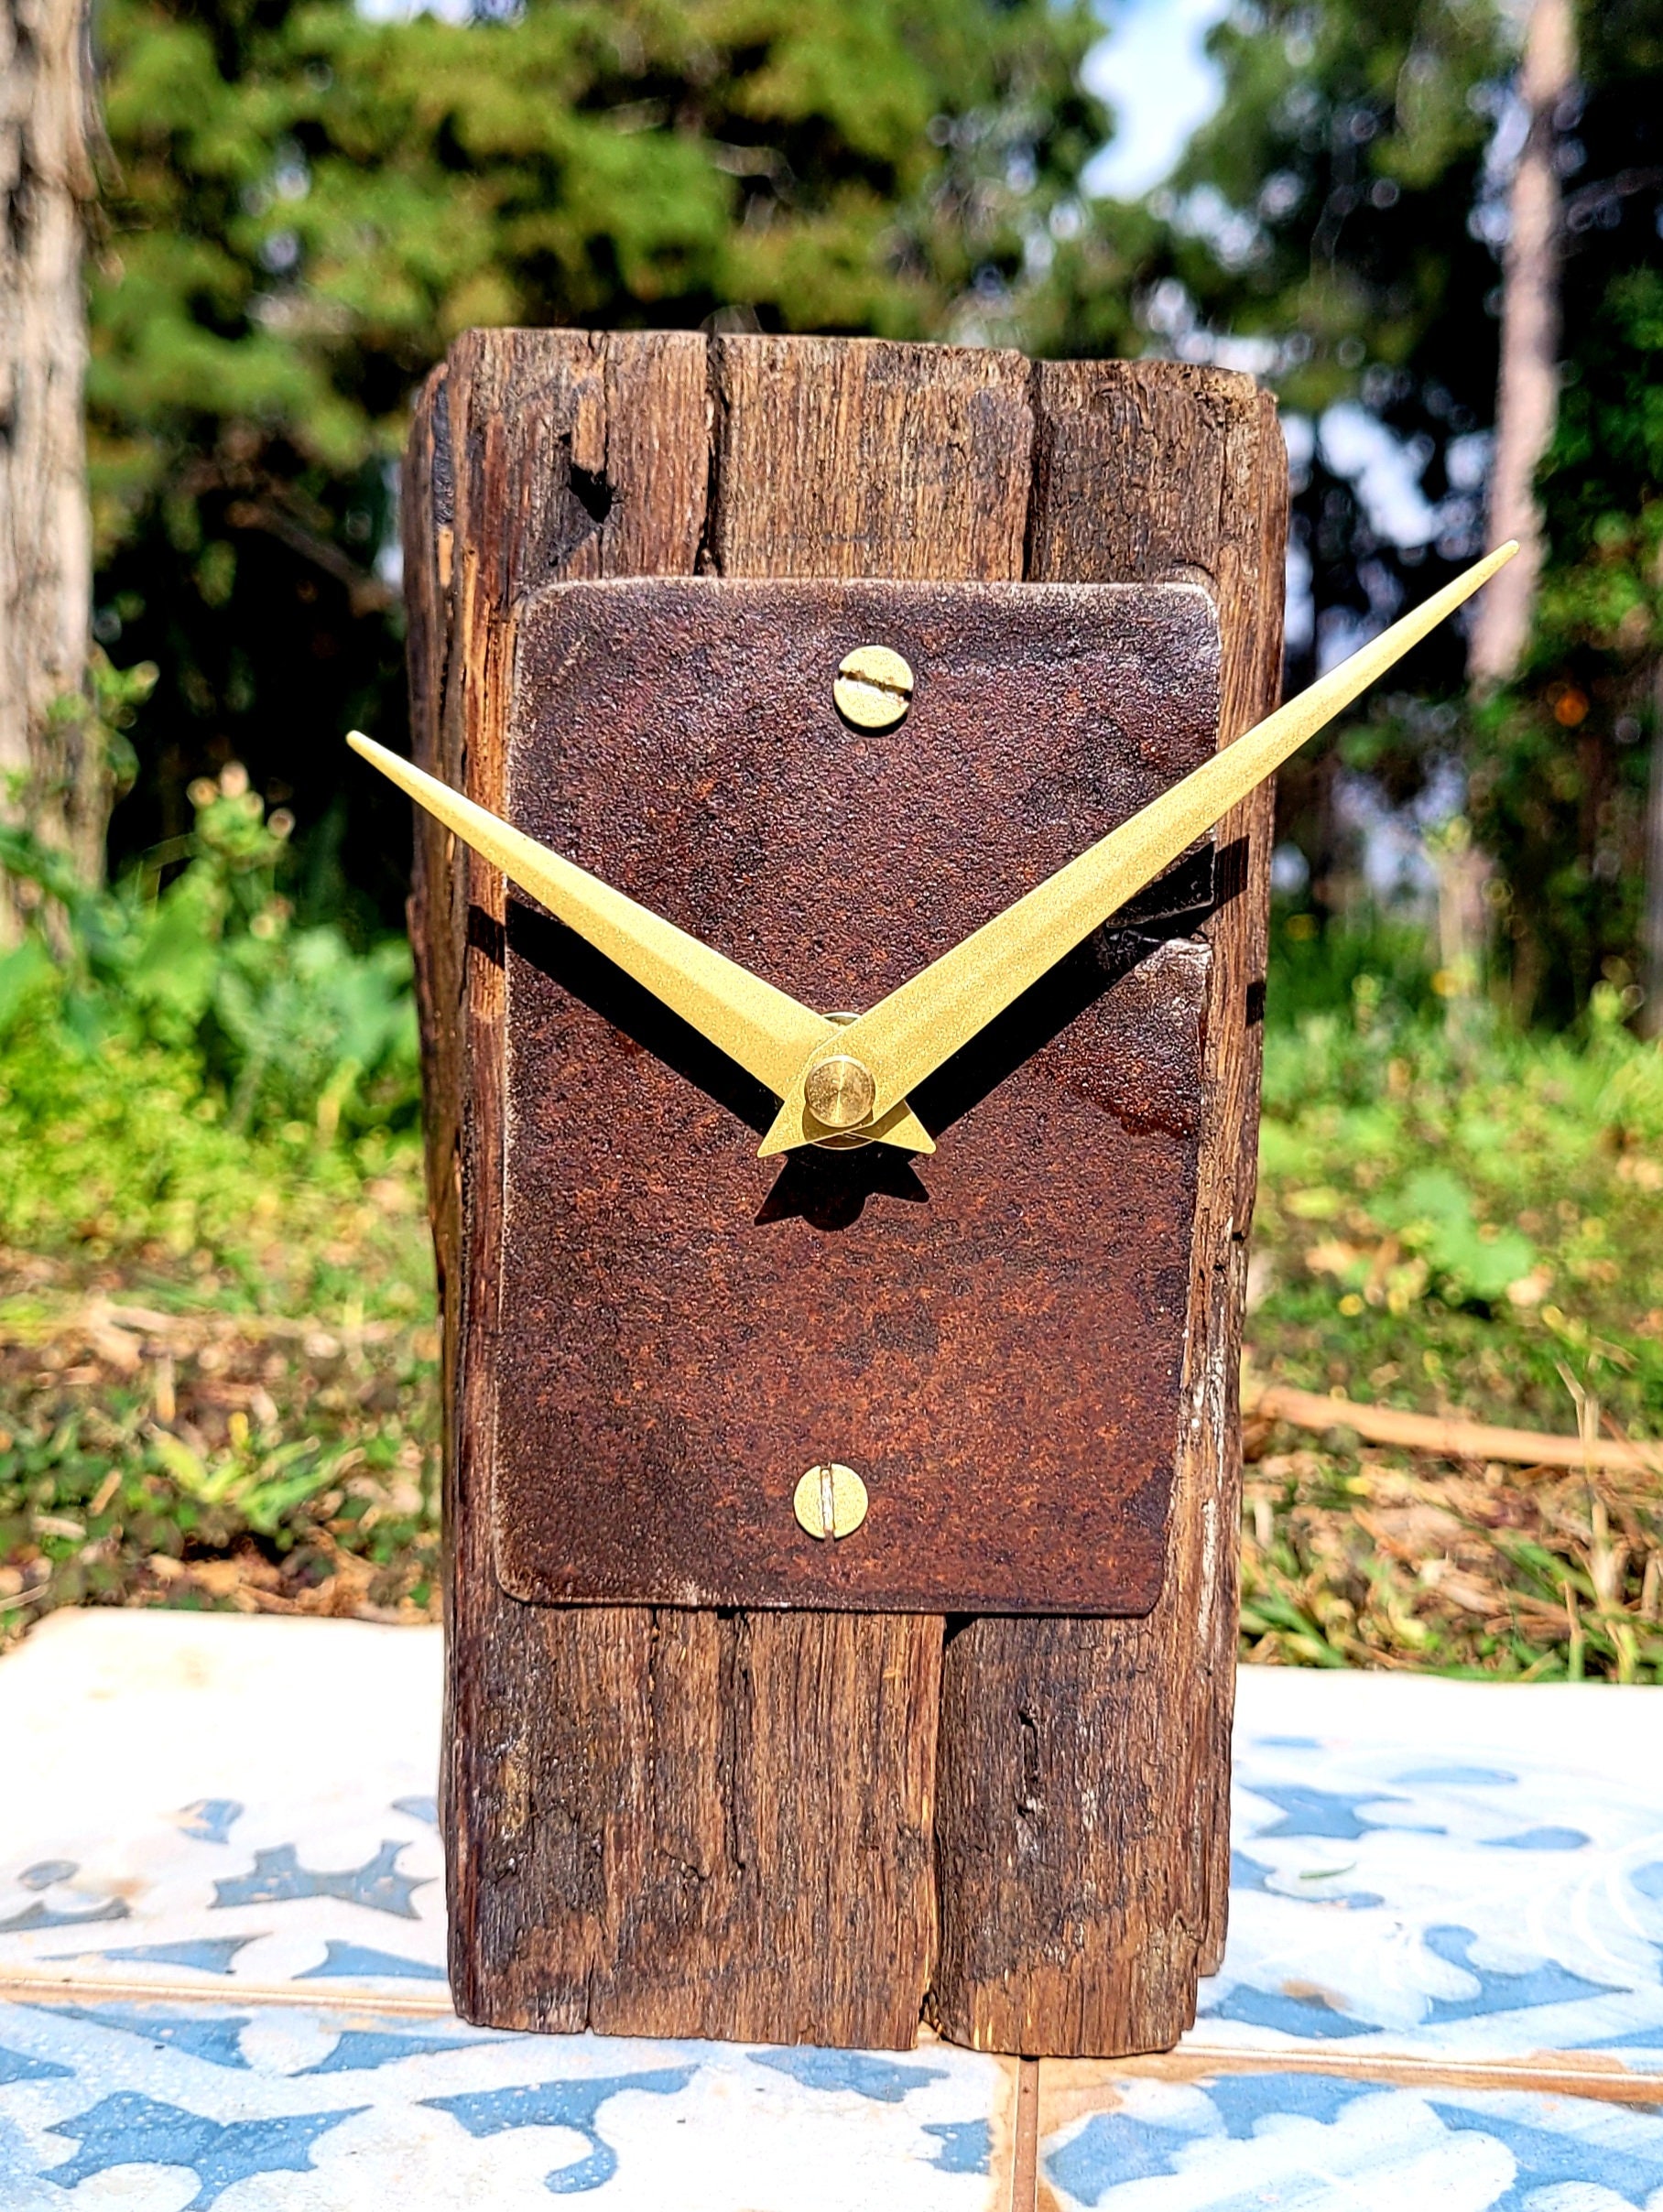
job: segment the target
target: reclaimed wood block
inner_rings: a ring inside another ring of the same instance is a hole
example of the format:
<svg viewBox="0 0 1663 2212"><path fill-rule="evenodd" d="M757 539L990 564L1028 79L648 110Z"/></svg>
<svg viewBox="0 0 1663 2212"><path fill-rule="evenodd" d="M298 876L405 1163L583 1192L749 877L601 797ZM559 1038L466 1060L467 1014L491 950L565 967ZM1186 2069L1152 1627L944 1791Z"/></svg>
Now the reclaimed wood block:
<svg viewBox="0 0 1663 2212"><path fill-rule="evenodd" d="M442 1791L459 2008L499 2026L907 2046L924 2016L984 2048L1118 2055L1169 2044L1221 1943L1234 1632L1234 1371L1251 1190L1269 795L1263 793L1052 987L1046 1016L978 1095L973 1083L922 1176L866 1155L756 1161L759 1107L679 1061L643 1008L425 817L418 836L414 932L429 1102L429 1178L444 1314L449 1708ZM474 333L429 382L406 472L413 720L418 761L740 959L747 927L802 947L771 980L859 1005L1092 840L1274 701L1286 490L1271 405L1244 379L1166 364L1029 364L1016 355L826 341L582 332ZM826 743L821 658L908 586L925 676L891 757ZM864 1551L803 1545L786 1507L799 1446L859 1406L874 1507ZM1016 650L993 634L1074 605L1080 650L1119 642L1125 726L1101 733L1102 674L1068 702L1044 693L1058 654L1029 652L1041 711L1024 727ZM973 726L957 589L987 594L986 667L999 664L998 710ZM973 1397L977 1358L1024 1392L1027 1474ZM867 889L864 934L801 928L821 868ZM766 579L773 636L745 676L731 588ZM718 1294L730 1263L767 1322L749 1345ZM951 1467L933 1489L915 1472L932 1439ZM680 684L673 746L651 696ZM851 1221L848 1161L867 1159L869 1187ZM930 1312L958 1266L951 1328ZM642 640L678 635L685 651L653 657Z"/></svg>

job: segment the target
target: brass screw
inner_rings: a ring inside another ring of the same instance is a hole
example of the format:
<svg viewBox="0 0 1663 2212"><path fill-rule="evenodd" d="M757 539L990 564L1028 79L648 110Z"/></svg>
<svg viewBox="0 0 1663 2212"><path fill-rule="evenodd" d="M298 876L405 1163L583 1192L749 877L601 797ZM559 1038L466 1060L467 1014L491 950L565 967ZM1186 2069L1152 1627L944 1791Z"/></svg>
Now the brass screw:
<svg viewBox="0 0 1663 2212"><path fill-rule="evenodd" d="M820 1540L842 1539L862 1526L868 1509L868 1494L862 1480L851 1468L840 1463L824 1463L810 1468L797 1484L793 1502L796 1518L807 1534Z"/></svg>
<svg viewBox="0 0 1663 2212"><path fill-rule="evenodd" d="M856 1128L870 1117L876 1095L874 1077L864 1064L851 1055L832 1055L812 1067L805 1079L805 1099L810 1114L824 1128L842 1131Z"/></svg>
<svg viewBox="0 0 1663 2212"><path fill-rule="evenodd" d="M882 732L897 727L908 711L914 687L914 673L906 660L892 649L879 645L865 645L850 652L841 663L833 687L834 702L846 721L863 730Z"/></svg>

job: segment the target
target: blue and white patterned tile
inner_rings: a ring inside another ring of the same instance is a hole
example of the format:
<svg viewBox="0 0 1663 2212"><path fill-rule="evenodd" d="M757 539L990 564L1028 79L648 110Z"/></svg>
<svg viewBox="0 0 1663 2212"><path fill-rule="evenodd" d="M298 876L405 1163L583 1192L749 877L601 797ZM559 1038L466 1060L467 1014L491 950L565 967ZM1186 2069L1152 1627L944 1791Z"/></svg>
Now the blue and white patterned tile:
<svg viewBox="0 0 1663 2212"><path fill-rule="evenodd" d="M352 2212L404 2202L430 2212L467 2207L510 2212L571 2195L608 2212L730 2212L764 2205L796 2212L866 2212L902 2204L911 2212L993 2212L1008 2202L1013 2072L1009 2063L934 2044L898 2055L571 2037L519 2036L346 2010L99 2001L0 2005L0 2201L8 2212L114 2206L139 2212Z"/></svg>
<svg viewBox="0 0 1663 2212"><path fill-rule="evenodd" d="M346 2212L405 2187L421 2206L539 2204L549 2193L697 2212L741 2207L993 2207L1009 2194L1012 2065L929 2043L905 2055L492 2035L455 2021L444 1989L441 1861L431 1796L438 1759L440 1643L435 1632L154 1613L92 1612L51 1619L0 1666L0 1740L27 1785L0 1800L0 2206L124 2205L138 2212ZM1245 1670L1239 1687L1232 1933L1227 1956L1179 2054L1144 2068L1045 2064L1043 2173L1063 2207L1398 2206L1414 2187L1440 2206L1513 2212L1663 2211L1663 1694Z"/></svg>
<svg viewBox="0 0 1663 2212"><path fill-rule="evenodd" d="M1269 2050L1303 2043L1364 2055L1387 2050L1457 2063L1560 2053L1640 2071L1663 2071L1663 1694L1652 1689L1531 1686L1246 1669L1239 1683L1230 1939L1222 1973L1202 1986L1194 2042L1201 2046Z"/></svg>
<svg viewBox="0 0 1663 2212"><path fill-rule="evenodd" d="M0 1740L28 1785L0 1801L0 1984L263 1988L310 1985L346 2000L376 1992L418 2007L446 2010L442 1866L434 1801L440 1707L440 1632L353 1623L92 1610L49 1617L0 1668Z"/></svg>
<svg viewBox="0 0 1663 2212"><path fill-rule="evenodd" d="M1093 2087L1048 2099L1041 2115L1040 2174L1063 2212L1397 2212L1417 2204L1443 2212L1658 2212L1663 2206L1663 2110L1528 2089L1403 2087L1342 2075L1266 2067L1178 2078L1101 2072Z"/></svg>

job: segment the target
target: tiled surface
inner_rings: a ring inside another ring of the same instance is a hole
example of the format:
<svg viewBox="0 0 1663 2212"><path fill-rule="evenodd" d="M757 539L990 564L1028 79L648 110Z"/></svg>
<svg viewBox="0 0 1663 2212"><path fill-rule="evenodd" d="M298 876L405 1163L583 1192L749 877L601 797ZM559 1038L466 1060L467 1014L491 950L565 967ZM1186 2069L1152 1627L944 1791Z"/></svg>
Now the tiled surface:
<svg viewBox="0 0 1663 2212"><path fill-rule="evenodd" d="M1463 2063L1549 2051L1663 2073L1663 1694L1646 1688L1513 1686L1396 1676L1243 1670L1236 1740L1231 1939L1224 1972L1203 1989L1198 2034L1211 2046L1269 2050L1292 2040L1360 2056L1386 2051Z"/></svg>
<svg viewBox="0 0 1663 2212"><path fill-rule="evenodd" d="M1040 2068L1040 2204L1123 2212L1663 2212L1663 1693L1598 1686L1536 1688L1368 1675L1245 1670L1238 1689L1231 1938L1223 1972L1202 1987L1197 2028L1175 2055L1135 2064L1049 2063Z"/></svg>
<svg viewBox="0 0 1663 2212"><path fill-rule="evenodd" d="M902 2055L500 2035L458 2023L444 1991L441 1868L431 1796L437 1760L439 1650L436 1632L160 1613L97 1612L51 1619L0 1667L0 2211L345 2212L393 2203L514 2212L560 2196L658 2212L1004 2212L1012 2202L1015 2066L929 2042ZM1038 2204L1057 2212L1427 2207L1440 2212L1663 2212L1663 1695L1647 1690L1538 1688L1251 1669L1240 1684L1232 1944L1179 2052L1147 2061L1041 2066Z"/></svg>
<svg viewBox="0 0 1663 2212"><path fill-rule="evenodd" d="M91 1611L51 1616L0 1667L0 1739L7 1768L28 1780L0 1798L0 1988L21 1978L161 1989L299 1985L340 2000L390 1995L445 2010L442 1855L435 1826L441 1649L439 1631L168 1612Z"/></svg>
<svg viewBox="0 0 1663 2212"><path fill-rule="evenodd" d="M904 2055L497 2034L456 2022L445 1993L441 1865L433 1804L440 1708L439 1632L171 1613L54 1615L0 1667L0 1761L25 1784L0 1794L0 2212L116 2207L136 2212L377 2212L402 2200L414 2212L516 2212L568 2194L611 2212L848 2212L897 2205L924 2212L1006 2212L1015 2066L933 2043Z"/></svg>
<svg viewBox="0 0 1663 2212"><path fill-rule="evenodd" d="M993 2129L1005 2129L1005 2071L995 2061L937 2048L897 2056L577 2038L518 2037L358 2010L93 2001L0 2008L0 2202L8 2212L119 2206L143 2211L303 2212L474 2207L505 2212L569 2195L613 2212L728 2212L768 2206L819 2212L891 2204L929 2212L973 2212L1009 2202L992 2171Z"/></svg>
<svg viewBox="0 0 1663 2212"><path fill-rule="evenodd" d="M1330 2073L1288 2071L1268 2066L1238 2072L1202 2072L1191 2080L1103 2075L1092 2090L1047 2098L1041 2180L1061 2212L1093 2207L1101 2212L1653 2212L1663 2201L1663 2116L1658 2109L1524 2088L1488 2090L1434 2084L1402 2087Z"/></svg>

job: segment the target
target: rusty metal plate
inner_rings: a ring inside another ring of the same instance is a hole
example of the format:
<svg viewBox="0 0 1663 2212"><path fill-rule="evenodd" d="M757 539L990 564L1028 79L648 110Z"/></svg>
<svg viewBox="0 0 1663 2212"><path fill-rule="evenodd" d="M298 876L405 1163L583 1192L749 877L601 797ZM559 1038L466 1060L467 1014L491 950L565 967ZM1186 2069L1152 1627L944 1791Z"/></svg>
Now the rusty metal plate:
<svg viewBox="0 0 1663 2212"><path fill-rule="evenodd" d="M1178 1422L1198 1144L1206 946L1187 936L1212 895L1210 845L1081 949L912 1097L940 1149L915 1161L885 1146L755 1157L777 1101L583 943L527 904L511 900L505 934L507 1122L493 1507L498 1576L523 1600L984 1612L1144 1612L1158 1594ZM516 653L505 811L523 829L822 1012L863 1009L1140 807L1215 748L1220 644L1212 600L1195 586L998 586L654 580L552 586L524 610ZM839 662L869 642L897 649L916 673L907 720L884 736L845 727L832 699ZM859 1529L834 1543L803 1532L792 1506L804 1470L822 1461L854 1469L870 1502Z"/></svg>

